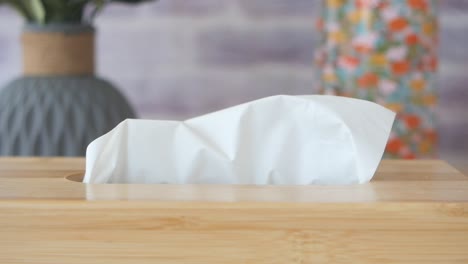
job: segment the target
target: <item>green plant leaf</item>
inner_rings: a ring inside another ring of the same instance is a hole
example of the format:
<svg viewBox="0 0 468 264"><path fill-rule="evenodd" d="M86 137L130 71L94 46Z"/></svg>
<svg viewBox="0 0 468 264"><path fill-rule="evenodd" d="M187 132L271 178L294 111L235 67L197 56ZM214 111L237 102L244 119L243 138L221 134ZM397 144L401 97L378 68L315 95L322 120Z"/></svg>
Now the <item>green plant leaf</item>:
<svg viewBox="0 0 468 264"><path fill-rule="evenodd" d="M66 22L77 23L82 23L83 21L84 12L86 4L90 1L75 1L71 0L67 2L65 13L65 20Z"/></svg>
<svg viewBox="0 0 468 264"><path fill-rule="evenodd" d="M42 0L46 11L46 23L81 23L83 15L85 5L90 1L88 0Z"/></svg>
<svg viewBox="0 0 468 264"><path fill-rule="evenodd" d="M32 19L36 22L40 24L44 24L45 20L45 10L43 4L41 0L23 0L22 2L27 9Z"/></svg>
<svg viewBox="0 0 468 264"><path fill-rule="evenodd" d="M10 5L11 6L24 17L30 22L41 23L41 24L45 22L45 12L44 7L41 1L42 0L1 0L0 4L5 3Z"/></svg>
<svg viewBox="0 0 468 264"><path fill-rule="evenodd" d="M99 12L103 9L105 5L109 0L93 0L93 5L94 5L89 17L89 21L92 21Z"/></svg>
<svg viewBox="0 0 468 264"><path fill-rule="evenodd" d="M54 23L76 23L91 22L92 18L104 8L108 3L117 3L136 4L144 2L155 1L153 0L0 0L0 4L6 4L12 7L25 18L28 22L41 24ZM86 5L92 3L90 19L85 19L85 9Z"/></svg>
<svg viewBox="0 0 468 264"><path fill-rule="evenodd" d="M46 12L46 22L50 24L51 21L62 20L62 16L63 12L65 9L65 2L67 1L61 0L43 0L43 2Z"/></svg>

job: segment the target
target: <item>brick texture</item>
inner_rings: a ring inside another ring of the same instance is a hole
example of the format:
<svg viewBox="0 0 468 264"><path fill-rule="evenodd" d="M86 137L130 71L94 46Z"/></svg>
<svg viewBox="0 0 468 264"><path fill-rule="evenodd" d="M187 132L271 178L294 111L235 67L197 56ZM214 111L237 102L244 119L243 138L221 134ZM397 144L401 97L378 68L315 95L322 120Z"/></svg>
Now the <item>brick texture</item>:
<svg viewBox="0 0 468 264"><path fill-rule="evenodd" d="M260 17L264 17L291 16L314 16L317 14L320 7L320 1L314 0L240 0L240 5L243 10L250 16Z"/></svg>
<svg viewBox="0 0 468 264"><path fill-rule="evenodd" d="M464 0L440 0L439 3L440 7L443 12L458 12L463 13L467 11L468 9L468 1Z"/></svg>
<svg viewBox="0 0 468 264"><path fill-rule="evenodd" d="M130 75L137 74L146 76L150 76L156 72L158 68L163 67L175 66L186 62L190 50L186 48L186 43L190 41L190 37L185 31L174 31L151 28L144 29L138 28L133 29L117 30L111 29L107 31L102 31L98 36L97 46L99 71L111 77L116 72L126 75Z"/></svg>
<svg viewBox="0 0 468 264"><path fill-rule="evenodd" d="M310 34L310 30L286 29L252 30L225 28L216 28L206 32L202 32L199 36L197 41L199 52L198 52L200 63L208 65L215 65L228 66L232 65L243 66L263 64L289 64L293 65L300 64L307 67L311 67L313 60L313 52L316 41L313 34Z"/></svg>
<svg viewBox="0 0 468 264"><path fill-rule="evenodd" d="M0 36L0 51L2 51L0 54L0 65L4 63L8 57L9 46L10 42L5 36Z"/></svg>
<svg viewBox="0 0 468 264"><path fill-rule="evenodd" d="M441 48L439 52L443 62L454 64L462 64L468 62L468 35L459 28L453 28L443 25L441 26L440 41Z"/></svg>
<svg viewBox="0 0 468 264"><path fill-rule="evenodd" d="M228 83L225 76L217 74L214 76L207 76L199 75L183 78L163 76L155 77L151 80L145 79L122 79L118 84L122 86L135 87L135 90L129 94L129 99L137 106L137 110L144 116L155 118L166 118L185 119L253 100L276 94L289 94L294 95L311 93L312 88L310 84L313 81L308 76L297 76L293 77L288 74L274 74L258 72L245 72L241 71L236 73L237 78L231 78ZM153 83L158 83L160 87L154 88ZM177 113L176 117L173 113Z"/></svg>
<svg viewBox="0 0 468 264"><path fill-rule="evenodd" d="M153 6L152 11L158 15L167 15L171 16L175 15L196 16L216 15L225 10L231 1L232 0L198 0L194 1L180 0L167 0L165 1L161 1L157 4Z"/></svg>

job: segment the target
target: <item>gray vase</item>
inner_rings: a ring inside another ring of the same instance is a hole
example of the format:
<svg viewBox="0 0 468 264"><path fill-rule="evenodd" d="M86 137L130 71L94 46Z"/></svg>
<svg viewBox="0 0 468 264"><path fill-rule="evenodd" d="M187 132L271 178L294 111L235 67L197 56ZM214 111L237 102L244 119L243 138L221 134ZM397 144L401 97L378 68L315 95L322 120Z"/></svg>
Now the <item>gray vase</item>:
<svg viewBox="0 0 468 264"><path fill-rule="evenodd" d="M84 54L77 54L76 49L70 57L63 49L60 54L52 54L50 61L23 61L25 76L12 81L0 90L0 156L85 156L86 147L91 141L109 131L124 119L136 117L134 112L129 104L118 90L108 82L93 76L93 66L88 66L90 57L83 61L75 63ZM51 32L58 32L68 39L74 34L94 32L89 26L57 26L51 27L27 27L25 31L34 33L32 41L38 42L34 38L44 31ZM42 58L35 47L28 51L24 47L28 45L23 38L23 52ZM72 42L69 46L78 45L77 49L86 46L81 43ZM39 46L39 52L54 53L56 49L44 51ZM84 52L92 55L93 51ZM78 53L84 51L80 49Z"/></svg>

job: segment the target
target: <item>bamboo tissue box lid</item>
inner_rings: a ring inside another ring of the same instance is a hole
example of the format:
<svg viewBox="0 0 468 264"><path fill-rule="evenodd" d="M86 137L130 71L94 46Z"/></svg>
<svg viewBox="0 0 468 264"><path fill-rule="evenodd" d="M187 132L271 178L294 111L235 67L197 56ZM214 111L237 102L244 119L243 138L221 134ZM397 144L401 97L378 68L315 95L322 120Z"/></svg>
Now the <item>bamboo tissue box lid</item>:
<svg viewBox="0 0 468 264"><path fill-rule="evenodd" d="M83 173L85 159L77 158L0 158L0 263L242 263L445 263L468 263L468 178L442 161L382 161L374 178L369 184L340 186L251 186L229 185L169 185L103 184L88 185L77 181Z"/></svg>

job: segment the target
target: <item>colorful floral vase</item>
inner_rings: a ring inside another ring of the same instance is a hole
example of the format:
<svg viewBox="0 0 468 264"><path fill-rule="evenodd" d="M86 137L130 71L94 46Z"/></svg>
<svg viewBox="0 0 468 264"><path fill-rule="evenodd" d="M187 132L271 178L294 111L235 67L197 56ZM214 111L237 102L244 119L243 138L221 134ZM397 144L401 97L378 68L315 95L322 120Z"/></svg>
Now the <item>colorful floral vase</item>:
<svg viewBox="0 0 468 264"><path fill-rule="evenodd" d="M323 4L322 15L317 24L318 29L322 34L321 44L317 51L316 60L320 76L320 89L322 93L360 98L376 102L396 112L397 116L386 150L386 158L428 158L436 156L436 147L437 135L435 127L435 109L437 98L435 79L438 61L437 56L438 39L437 12L437 0L326 0Z"/></svg>

